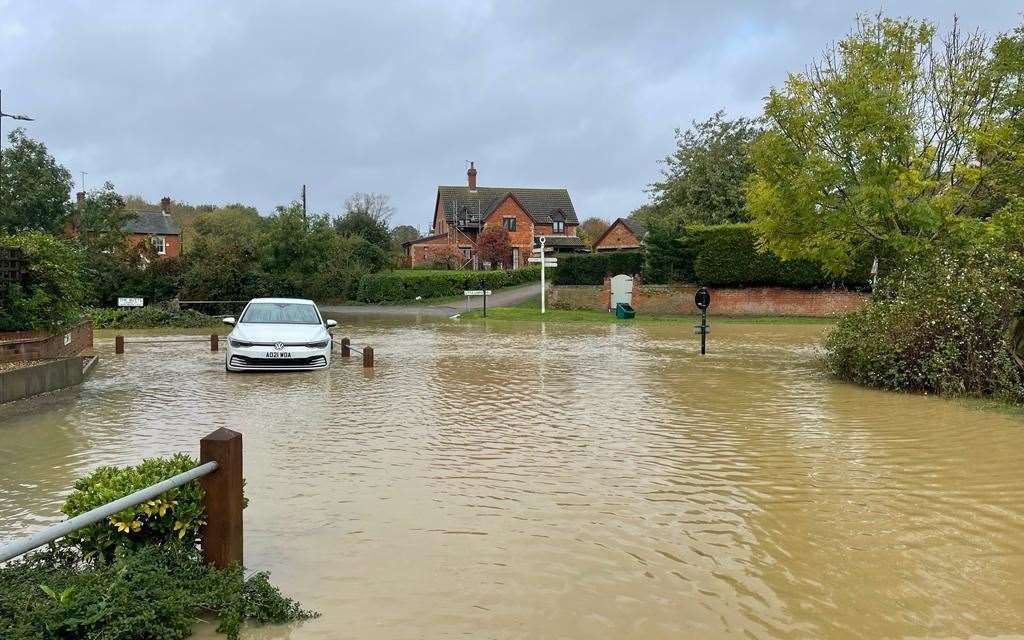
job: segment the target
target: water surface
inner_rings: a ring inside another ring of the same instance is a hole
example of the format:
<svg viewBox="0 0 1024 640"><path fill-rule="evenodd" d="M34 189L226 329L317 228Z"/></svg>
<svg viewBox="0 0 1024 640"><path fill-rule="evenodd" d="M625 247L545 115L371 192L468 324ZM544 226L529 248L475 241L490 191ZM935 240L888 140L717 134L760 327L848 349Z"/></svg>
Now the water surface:
<svg viewBox="0 0 1024 640"><path fill-rule="evenodd" d="M226 375L221 356L198 344L129 344L125 356L114 356L110 335L96 340L103 359L82 389L0 408L0 540L59 520L59 503L74 479L103 463L125 464L182 450L197 453L199 437L222 425L243 432L249 506L245 515L247 565L270 570L283 589L324 614L321 619L289 627L251 630L248 638L704 638L991 637L1024 634L1024 425L1019 418L930 397L889 394L835 383L823 375L815 359L822 325L716 324L704 359L689 325L554 325L361 318L342 322L337 334L376 347L376 369L337 359L329 372Z"/></svg>

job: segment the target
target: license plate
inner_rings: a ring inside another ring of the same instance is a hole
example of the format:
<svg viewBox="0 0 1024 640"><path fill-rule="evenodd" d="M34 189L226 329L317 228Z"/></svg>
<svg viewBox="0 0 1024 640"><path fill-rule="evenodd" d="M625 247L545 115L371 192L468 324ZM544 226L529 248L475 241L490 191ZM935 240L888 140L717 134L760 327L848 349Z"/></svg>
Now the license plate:
<svg viewBox="0 0 1024 640"><path fill-rule="evenodd" d="M280 352L275 351L266 353L266 358L291 358L292 353L288 352Z"/></svg>

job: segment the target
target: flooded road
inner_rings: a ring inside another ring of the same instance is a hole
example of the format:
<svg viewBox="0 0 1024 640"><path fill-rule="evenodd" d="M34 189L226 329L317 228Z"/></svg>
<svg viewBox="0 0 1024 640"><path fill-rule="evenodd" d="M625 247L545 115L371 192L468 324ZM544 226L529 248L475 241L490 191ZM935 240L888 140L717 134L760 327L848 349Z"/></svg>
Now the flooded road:
<svg viewBox="0 0 1024 640"><path fill-rule="evenodd" d="M347 319L335 334L375 347L377 367L370 372L337 357L329 372L225 375L222 357L201 344L128 345L128 354L114 357L111 336L96 340L102 359L92 378L78 391L0 409L0 539L59 520L58 508L74 479L103 463L137 463L142 457L197 450L200 437L222 425L243 432L249 508L245 512L247 566L272 570L274 581L324 617L294 626L249 630L246 638L699 638L1010 637L1024 632L1024 419L936 398L888 394L835 383L824 376L815 361L822 325L714 324L707 357L700 359L690 323L613 326L575 324L418 322L415 318Z"/></svg>

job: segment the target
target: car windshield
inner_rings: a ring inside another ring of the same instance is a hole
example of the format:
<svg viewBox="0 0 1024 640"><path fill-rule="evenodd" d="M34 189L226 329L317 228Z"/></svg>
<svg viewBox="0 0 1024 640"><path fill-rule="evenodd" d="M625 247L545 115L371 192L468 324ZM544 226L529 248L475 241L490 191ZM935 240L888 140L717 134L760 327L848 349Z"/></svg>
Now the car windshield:
<svg viewBox="0 0 1024 640"><path fill-rule="evenodd" d="M320 324L320 319L314 306L310 304L282 302L278 303L265 302L261 303L251 303L245 311L240 321L244 323L292 324Z"/></svg>

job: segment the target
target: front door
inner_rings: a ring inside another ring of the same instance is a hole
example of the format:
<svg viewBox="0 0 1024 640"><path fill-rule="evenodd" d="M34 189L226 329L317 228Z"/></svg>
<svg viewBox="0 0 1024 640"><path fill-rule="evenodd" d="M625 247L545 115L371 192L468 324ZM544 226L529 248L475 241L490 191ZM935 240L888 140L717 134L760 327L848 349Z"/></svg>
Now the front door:
<svg viewBox="0 0 1024 640"><path fill-rule="evenodd" d="M618 303L622 303L631 304L631 298L633 286L633 277L624 274L620 274L611 278L610 287L610 309L613 311Z"/></svg>

